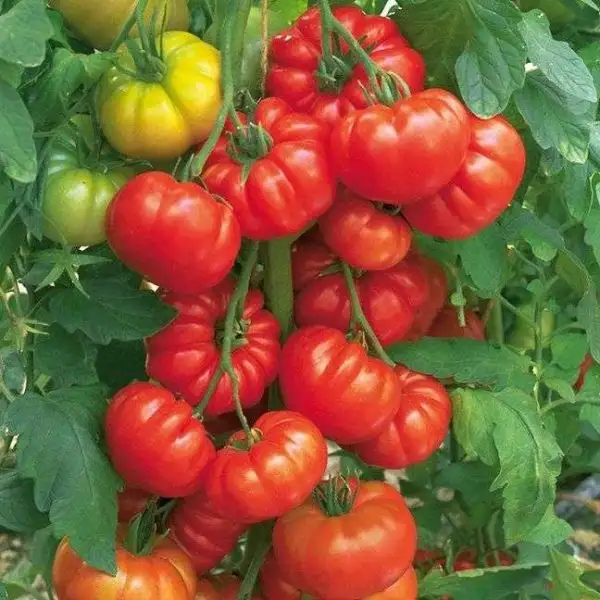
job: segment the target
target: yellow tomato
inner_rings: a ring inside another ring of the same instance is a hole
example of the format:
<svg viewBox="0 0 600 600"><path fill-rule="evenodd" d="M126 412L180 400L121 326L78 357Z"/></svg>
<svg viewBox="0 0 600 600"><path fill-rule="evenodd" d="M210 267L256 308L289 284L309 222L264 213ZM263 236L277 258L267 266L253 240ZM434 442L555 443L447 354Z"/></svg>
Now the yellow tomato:
<svg viewBox="0 0 600 600"><path fill-rule="evenodd" d="M135 0L50 0L49 4L53 8L61 12L65 20L79 37L95 48L104 49L109 48L118 35L136 5ZM145 15L146 23L149 23L153 15L157 13L159 25L166 6L168 13L167 30L187 30L189 26L189 12L186 0L149 0ZM134 27L132 32L134 36L138 29Z"/></svg>
<svg viewBox="0 0 600 600"><path fill-rule="evenodd" d="M110 68L101 81L99 95L100 124L108 141L123 154L130 157L151 160L169 160L181 155L193 145L205 140L213 125L221 105L220 74L220 53L213 47L188 32L165 32L162 42L164 74L153 81L141 74L133 76L137 69L127 46L119 47L117 64Z"/></svg>

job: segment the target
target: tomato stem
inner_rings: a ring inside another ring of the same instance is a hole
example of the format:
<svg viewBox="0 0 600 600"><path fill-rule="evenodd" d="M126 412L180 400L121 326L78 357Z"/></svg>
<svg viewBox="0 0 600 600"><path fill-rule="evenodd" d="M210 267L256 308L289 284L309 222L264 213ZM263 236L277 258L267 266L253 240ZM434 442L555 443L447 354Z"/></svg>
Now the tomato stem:
<svg viewBox="0 0 600 600"><path fill-rule="evenodd" d="M269 26L269 14L268 10L269 4L269 0L261 0L260 8L261 24L260 32L261 34L261 89L262 95L265 95L265 83L268 66L269 34L268 30Z"/></svg>
<svg viewBox="0 0 600 600"><path fill-rule="evenodd" d="M352 509L356 495L358 489L353 489L347 479L340 475L335 475L315 488L313 495L314 500L324 514L331 517L343 516L349 513Z"/></svg>
<svg viewBox="0 0 600 600"><path fill-rule="evenodd" d="M362 308L351 270L347 263L341 261L344 278L349 292L352 310L352 317L354 322L358 323L361 328L365 333L369 343L377 356L388 365L394 367L395 363L388 355L381 344L378 338L367 319Z"/></svg>
<svg viewBox="0 0 600 600"><path fill-rule="evenodd" d="M264 290L266 295L268 307L280 323L283 340L287 337L291 331L293 320L293 291L291 257L292 239L287 237L272 240L263 245L262 253L265 270Z"/></svg>

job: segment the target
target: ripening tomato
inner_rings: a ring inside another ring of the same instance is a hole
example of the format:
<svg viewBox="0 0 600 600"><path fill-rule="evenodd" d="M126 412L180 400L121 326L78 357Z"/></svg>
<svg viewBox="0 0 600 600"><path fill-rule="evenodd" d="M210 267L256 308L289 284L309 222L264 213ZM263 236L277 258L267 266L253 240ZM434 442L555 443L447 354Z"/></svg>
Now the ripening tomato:
<svg viewBox="0 0 600 600"><path fill-rule="evenodd" d="M319 219L319 227L326 245L348 264L357 268L368 270L383 270L391 268L404 259L410 248L412 240L412 231L401 215L386 212L372 203L344 189L338 196L332 207Z"/></svg>
<svg viewBox="0 0 600 600"><path fill-rule="evenodd" d="M368 199L395 205L405 205L416 202L437 192L455 176L466 156L470 137L469 115L461 102L449 92L439 89L429 89L395 103L392 107L377 104L347 116L340 120L334 129L330 141L330 152L336 175L352 191Z"/></svg>
<svg viewBox="0 0 600 600"><path fill-rule="evenodd" d="M266 98L258 104L254 113L253 125L248 123L245 115L239 115L242 126L237 129L230 123L226 134L222 135L208 160L203 179L209 191L222 198L231 205L240 223L243 235L251 239L266 240L296 233L325 212L332 204L335 192L335 181L330 168L326 147L328 133L326 127L308 116L296 113L280 98Z"/></svg>
<svg viewBox="0 0 600 600"><path fill-rule="evenodd" d="M160 540L147 555L134 555L118 543L116 554L117 573L115 577L91 567L76 554L65 537L59 546L54 559L52 574L53 584L58 600L107 600L111 599L128 600L194 600L197 585L196 576L187 556L171 541L167 539Z"/></svg>
<svg viewBox="0 0 600 600"><path fill-rule="evenodd" d="M100 125L104 134L113 147L126 156L154 161L172 160L178 157L194 145L205 140L212 129L221 105L220 73L221 69L220 53L213 47L186 31L169 31L156 41L162 52L162 59L155 58L158 65L152 79L142 73L136 75L136 65L126 44L118 48L116 63L109 69L100 82L98 100Z"/></svg>
<svg viewBox="0 0 600 600"><path fill-rule="evenodd" d="M179 501L169 516L167 524L169 531L169 536L183 549L190 559L196 571L200 575L217 566L227 554L233 550L238 540L245 530L246 526L230 519L222 517L208 499L204 490L198 492Z"/></svg>
<svg viewBox="0 0 600 600"><path fill-rule="evenodd" d="M121 389L113 398L108 408L105 421L105 434L110 457L114 467L128 485L159 496L172 497L186 496L196 491L201 483L200 476L205 467L215 457L215 450L202 424L194 418L190 407L186 402L177 400L171 392L154 384L145 382L135 382Z"/></svg>
<svg viewBox="0 0 600 600"><path fill-rule="evenodd" d="M412 371L400 364L394 369L400 384L401 399L398 410L393 419L381 433L375 437L351 448L366 463L390 469L405 468L426 460L438 449L448 433L452 412L452 405L448 394L443 385L433 377Z"/></svg>
<svg viewBox="0 0 600 600"><path fill-rule="evenodd" d="M146 370L149 376L160 382L175 393L182 394L186 401L193 405L198 404L203 397L215 372L220 368L221 348L219 333L235 288L235 280L228 278L211 290L196 296L185 296L166 292L163 296L163 300L177 309L179 314L172 323L146 340L147 356ZM279 343L280 327L276 318L269 312L263 309L264 298L260 290L251 290L247 296L242 317L231 355L233 368L239 383L239 397L243 407L249 408L259 403L266 389L276 378L280 347ZM223 373L212 395L204 414L208 416L215 416L235 410L231 380L227 373Z"/></svg>
<svg viewBox="0 0 600 600"><path fill-rule="evenodd" d="M475 234L495 221L511 202L524 174L526 160L525 147L517 131L507 120L500 116L485 120L470 116L471 139L465 160L451 182L432 196L406 208L403 213L412 226L426 234L448 239L463 239Z"/></svg>
<svg viewBox="0 0 600 600"><path fill-rule="evenodd" d="M118 521L121 523L126 523L130 521L136 516L144 511L150 499L150 494L142 490L128 487L118 494Z"/></svg>
<svg viewBox="0 0 600 600"><path fill-rule="evenodd" d="M284 402L289 409L302 413L317 425L325 436L339 443L347 444L360 442L375 436L384 429L398 409L400 401L399 382L392 368L377 358L370 357L360 343L348 341L342 332L323 326L310 326L299 329L290 336L283 347L280 363L279 381Z"/></svg>
<svg viewBox="0 0 600 600"><path fill-rule="evenodd" d="M585 381L586 376L589 371L596 363L591 354L588 353L585 357L580 367L579 377L574 385L575 390L579 391L582 387Z"/></svg>
<svg viewBox="0 0 600 600"><path fill-rule="evenodd" d="M502 566L509 566L514 565L515 559L512 555L505 551L501 550L491 551L486 554L484 558L484 561L487 567Z"/></svg>
<svg viewBox="0 0 600 600"><path fill-rule="evenodd" d="M223 515L238 521L250 523L275 518L304 502L324 474L327 463L327 446L325 440L315 425L302 415L288 411L276 411L267 413L259 418L252 429L253 440L248 440L244 432L240 431L232 436L225 447L217 452L217 456L206 473L205 486L207 496Z"/></svg>
<svg viewBox="0 0 600 600"><path fill-rule="evenodd" d="M232 267L241 245L241 238L239 225L231 209L225 204L219 202L199 185L192 183L179 183L168 174L156 171L143 173L130 181L122 188L110 205L107 213L106 232L108 241L118 258L125 264L158 286L183 294L195 294L212 287L224 279Z"/></svg>
<svg viewBox="0 0 600 600"><path fill-rule="evenodd" d="M347 68L336 68L324 78L322 68L321 21L319 8L315 7L302 14L291 27L273 38L270 47L271 62L266 81L268 92L285 100L296 110L310 114L330 125L334 125L339 118L360 108L364 108L369 104L363 88L371 89L363 64L357 64L344 41L336 55ZM422 56L410 46L390 18L366 14L356 6L335 6L332 12L367 51L374 62L383 69L402 78L413 92L422 91L425 80L425 66Z"/></svg>
<svg viewBox="0 0 600 600"><path fill-rule="evenodd" d="M486 339L485 332L485 327L477 314L473 310L465 309L464 313L465 317L465 327L462 327L459 322L456 308L452 306L446 306L438 315L432 326L427 333L427 336L441 338L464 338L484 341Z"/></svg>
<svg viewBox="0 0 600 600"><path fill-rule="evenodd" d="M292 269L293 285L294 291L299 291L308 285L311 281L325 275L341 271L338 258L323 242L319 230L310 230L310 236L304 235L292 246Z"/></svg>
<svg viewBox="0 0 600 600"><path fill-rule="evenodd" d="M198 588L195 600L237 600L239 592L241 588L241 582L239 578L234 575L226 573L222 573L203 578L198 583ZM251 600L262 600L260 596L256 595L252 595Z"/></svg>
<svg viewBox="0 0 600 600"><path fill-rule="evenodd" d="M356 600L384 590L395 583L410 568L416 549L416 524L401 494L387 483L350 481L344 484L334 479L329 481L307 502L277 519L273 533L273 551L278 568L292 585L312 595L330 600ZM338 496L332 502L331 496Z"/></svg>

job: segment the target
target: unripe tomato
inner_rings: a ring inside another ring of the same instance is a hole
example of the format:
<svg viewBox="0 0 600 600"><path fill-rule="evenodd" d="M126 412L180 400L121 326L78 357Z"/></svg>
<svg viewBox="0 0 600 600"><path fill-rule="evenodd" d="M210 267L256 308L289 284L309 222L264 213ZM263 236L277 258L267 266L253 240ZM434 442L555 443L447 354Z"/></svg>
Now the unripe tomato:
<svg viewBox="0 0 600 600"><path fill-rule="evenodd" d="M279 379L284 402L289 409L302 413L317 425L326 437L343 444L357 443L373 437L382 431L397 412L401 398L398 379L391 367L378 359L370 357L360 343L348 341L340 331L322 326L310 326L299 329L288 338L282 350Z"/></svg>
<svg viewBox="0 0 600 600"><path fill-rule="evenodd" d="M515 325L513 330L507 339L507 343L521 351L527 351L535 349L536 345L536 335L534 330L525 319L517 315ZM545 349L550 345L551 335L555 326L556 318L553 312L547 308L543 308L541 318L541 335L542 345ZM526 303L518 306L519 312L533 320L535 317L535 303Z"/></svg>
<svg viewBox="0 0 600 600"><path fill-rule="evenodd" d="M452 306L446 306L438 315L427 333L427 336L441 338L462 338L478 340L486 340L485 327L478 315L473 311L466 308L464 312L465 318L465 327L462 327L459 322L456 308Z"/></svg>
<svg viewBox="0 0 600 600"><path fill-rule="evenodd" d="M71 120L60 132L52 142L45 166L45 175L43 191L42 208L44 219L44 235L53 241L73 246L94 245L105 241L105 220L107 207L117 192L135 173L132 169L125 167L109 167L108 163L114 159L106 145L101 147L99 155L95 156L94 144L101 143L94 139L90 118L79 114Z"/></svg>
<svg viewBox="0 0 600 600"><path fill-rule="evenodd" d="M134 517L143 512L150 499L150 495L145 491L129 487L118 494L118 521L121 523L127 523L133 519Z"/></svg>
<svg viewBox="0 0 600 600"><path fill-rule="evenodd" d="M61 12L66 21L73 29L76 34L91 46L103 50L108 49L117 37L136 5L136 0L104 0L91 6L88 0L49 0L50 6ZM165 9L167 10L166 29L171 30L187 30L189 26L189 12L186 0L149 0L145 13L145 21L148 25L156 13L160 25ZM131 35L137 35L137 26L133 26ZM90 9L93 10L93 17L90 17Z"/></svg>
<svg viewBox="0 0 600 600"><path fill-rule="evenodd" d="M202 578L198 583L198 588L195 600L237 600L239 592L241 588L241 582L239 578L234 575L225 573ZM262 600L259 595L252 595L251 600Z"/></svg>
<svg viewBox="0 0 600 600"><path fill-rule="evenodd" d="M107 139L119 152L130 157L158 161L173 159L207 138L213 126L221 105L220 74L220 54L216 49L190 33L182 31L169 31L158 42L163 52L164 73L159 73L150 81L141 75L133 76L129 72L136 72L136 67L127 45L120 46L117 53L117 63L107 71L100 82L98 99L100 124Z"/></svg>
<svg viewBox="0 0 600 600"><path fill-rule="evenodd" d="M168 390L147 382L136 382L125 387L116 394L109 405L105 421L105 432L108 449L113 465L128 485L159 496L172 497L188 496L201 486L201 473L209 462L214 458L215 450L202 424L193 417L190 406L182 400L178 400Z"/></svg>
<svg viewBox="0 0 600 600"><path fill-rule="evenodd" d="M91 567L78 556L64 537L59 546L54 559L52 574L53 584L58 600L106 600L116 598L123 600L194 600L197 584L196 576L188 557L171 540L164 539L157 543L148 555L134 555L118 543L116 554L117 573L115 577Z"/></svg>

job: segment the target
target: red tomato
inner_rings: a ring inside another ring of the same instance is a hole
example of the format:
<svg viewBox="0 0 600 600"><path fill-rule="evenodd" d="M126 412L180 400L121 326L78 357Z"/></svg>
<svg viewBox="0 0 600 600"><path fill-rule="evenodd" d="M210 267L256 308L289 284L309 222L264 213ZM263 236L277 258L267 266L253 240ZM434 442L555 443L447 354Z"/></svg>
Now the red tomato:
<svg viewBox="0 0 600 600"><path fill-rule="evenodd" d="M334 129L330 141L330 151L334 168L341 181L351 190L368 199L396 205L410 204L436 193L455 176L466 156L470 136L469 117L465 108L457 98L447 91L439 89L430 89L399 101L390 107L377 104L342 118Z"/></svg>
<svg viewBox="0 0 600 600"><path fill-rule="evenodd" d="M329 248L325 246L319 230L312 230L307 234L303 235L300 239L292 248L292 262L293 284L294 290L298 291L302 289L315 279L329 273L337 272L341 271L337 256L331 252Z"/></svg>
<svg viewBox="0 0 600 600"><path fill-rule="evenodd" d="M368 78L362 64L357 65L352 54L344 55L348 50L347 45L342 41L341 49L344 54L338 56L348 64L348 70L338 69L335 74L335 82L327 81L318 75L322 57L320 12L318 7L313 7L300 16L293 26L273 38L270 49L271 65L267 75L266 83L268 92L285 100L298 111L308 113L330 125L334 125L339 118L367 105L362 85L369 88ZM341 6L332 8L334 15L353 35L382 69L400 76L408 85L412 92L422 91L425 79L425 66L422 56L410 46L393 21L386 17L367 15L357 6Z"/></svg>
<svg viewBox="0 0 600 600"><path fill-rule="evenodd" d="M428 337L449 338L464 338L484 341L486 339L485 332L485 327L477 314L471 310L465 310L465 327L461 327L458 318L456 308L452 306L446 306L439 314L427 334Z"/></svg>
<svg viewBox="0 0 600 600"><path fill-rule="evenodd" d="M171 392L152 383L136 382L121 389L113 398L108 408L105 421L106 442L113 465L128 485L159 496L172 497L187 496L197 490L201 483L201 474L205 467L215 456L215 450L202 424L193 417L190 406L183 401L179 401Z"/></svg>
<svg viewBox="0 0 600 600"><path fill-rule="evenodd" d="M412 371L399 364L395 369L401 388L401 401L395 417L379 435L352 448L365 463L391 469L400 469L419 463L429 458L439 447L447 435L452 412L452 405L447 392L441 383L432 377Z"/></svg>
<svg viewBox="0 0 600 600"><path fill-rule="evenodd" d="M319 226L326 244L347 263L357 268L368 270L384 270L393 267L406 257L412 243L412 231L400 214L392 215L382 210L372 203L344 189L331 208L319 219Z"/></svg>
<svg viewBox="0 0 600 600"><path fill-rule="evenodd" d="M206 391L213 375L219 367L221 350L218 340L219 332L234 290L234 281L229 278L211 290L193 297L167 293L162 298L180 312L177 318L165 328L147 340L147 372L150 377L157 380L174 392L182 394L186 401L193 405L198 404ZM259 403L267 386L275 380L280 347L279 343L280 327L276 318L269 312L263 309L264 299L261 291L251 290L247 296L239 334L232 353L232 363L239 382L239 396L243 407L250 408ZM205 411L205 416L215 416L235 410L230 377L225 373L221 378Z"/></svg>
<svg viewBox="0 0 600 600"><path fill-rule="evenodd" d="M428 198L406 208L404 215L415 228L427 234L448 239L461 239L474 235L494 222L511 202L524 174L526 157L524 145L518 133L507 120L500 116L485 121L471 115L471 140L465 161L450 183Z"/></svg>
<svg viewBox="0 0 600 600"><path fill-rule="evenodd" d="M491 551L486 554L484 560L487 567L504 566L509 566L513 565L515 561L514 557L510 554L502 550L497 551Z"/></svg>
<svg viewBox="0 0 600 600"><path fill-rule="evenodd" d="M239 592L241 588L241 582L239 578L234 575L226 573L215 575L201 579L198 583L198 589L195 600L237 600ZM251 600L261 600L261 597L253 594Z"/></svg>
<svg viewBox="0 0 600 600"><path fill-rule="evenodd" d="M204 419L203 423L208 433L212 436L220 436L227 433L231 434L239 429L240 422L239 418L235 412L231 412L217 417ZM244 411L247 419L250 424L254 423L261 415L268 411L268 393L267 392L256 406Z"/></svg>
<svg viewBox="0 0 600 600"><path fill-rule="evenodd" d="M287 513L276 522L273 534L273 552L280 571L292 585L314 596L331 600L352 600L380 592L395 583L410 568L416 549L416 524L401 494L390 485L382 482L358 482L354 480L349 483L356 494L344 511L339 510L335 516L326 514L314 497L301 506Z"/></svg>
<svg viewBox="0 0 600 600"><path fill-rule="evenodd" d="M241 237L239 224L230 207L218 201L200 186L193 183L180 183L164 172L146 172L134 178L122 187L109 206L107 213L106 230L107 240L119 259L130 268L139 273L155 284L178 293L195 294L212 287L221 281L231 269L241 245Z"/></svg>
<svg viewBox="0 0 600 600"><path fill-rule="evenodd" d="M591 354L587 354L584 359L582 363L580 368L580 372L577 380L574 386L575 390L579 391L585 382L585 378L590 369L596 364Z"/></svg>
<svg viewBox="0 0 600 600"><path fill-rule="evenodd" d="M332 204L335 192L335 180L331 171L326 147L327 131L325 126L308 116L296 113L282 100L277 98L268 98L261 101L255 110L254 123L259 126L251 129L246 125L231 137L235 129L229 124L227 134L222 135L215 149L209 158L203 179L209 191L222 198L231 205L240 223L243 237L260 240L267 240L296 233L325 212ZM259 153L243 152L243 142L235 146L236 136L247 136L250 130L255 135L263 135L263 148Z"/></svg>
<svg viewBox="0 0 600 600"><path fill-rule="evenodd" d="M455 558L453 565L454 571L464 571L471 570L477 568L477 552L472 548L468 548L458 553Z"/></svg>
<svg viewBox="0 0 600 600"><path fill-rule="evenodd" d="M347 340L342 332L323 326L312 326L299 329L288 338L282 350L279 380L284 402L289 409L300 412L313 421L326 437L343 444L356 443L370 438L382 431L391 420L398 409L400 401L399 382L392 368L380 360L369 356L361 344Z"/></svg>
<svg viewBox="0 0 600 600"><path fill-rule="evenodd" d="M365 599L366 600L416 600L418 596L418 580L415 570L410 566L407 571L393 584L382 592L377 593Z"/></svg>
<svg viewBox="0 0 600 600"><path fill-rule="evenodd" d="M231 520L223 518L212 505L203 490L195 494L187 497L178 503L170 515L168 520L169 536L186 552L198 574L202 574L218 565L224 557L234 549L239 538L245 530L246 526Z"/></svg>
<svg viewBox="0 0 600 600"><path fill-rule="evenodd" d="M274 411L261 416L253 427L254 442L248 441L243 431L239 431L231 437L226 447L217 452L217 456L208 470L205 483L207 496L223 515L238 521L252 523L274 518L283 514L306 500L323 475L327 464L327 446L325 440L315 425L302 415L288 411Z"/></svg>
<svg viewBox="0 0 600 600"><path fill-rule="evenodd" d="M147 505L150 498L150 495L145 491L133 488L127 488L118 494L118 521L121 523L127 523L132 520L135 516L143 512Z"/></svg>

